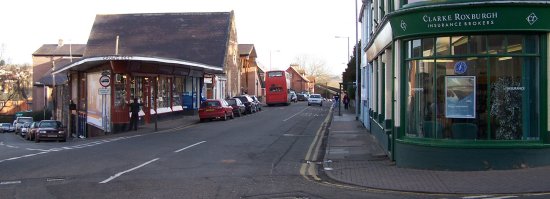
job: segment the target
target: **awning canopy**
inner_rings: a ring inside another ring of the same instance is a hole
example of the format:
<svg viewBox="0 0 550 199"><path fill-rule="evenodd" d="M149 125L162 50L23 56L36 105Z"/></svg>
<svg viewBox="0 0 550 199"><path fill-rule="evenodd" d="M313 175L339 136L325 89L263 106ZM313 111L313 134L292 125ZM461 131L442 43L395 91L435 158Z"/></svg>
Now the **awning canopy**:
<svg viewBox="0 0 550 199"><path fill-rule="evenodd" d="M217 74L223 74L223 67L219 67L200 63L190 61L165 58L156 57L134 56L108 55L109 56L88 57L82 58L77 61L54 70L53 75L69 71L84 71L97 66L103 64L107 63L111 61L135 61L152 63L168 65L179 67L192 68L190 69L202 71L206 73Z"/></svg>

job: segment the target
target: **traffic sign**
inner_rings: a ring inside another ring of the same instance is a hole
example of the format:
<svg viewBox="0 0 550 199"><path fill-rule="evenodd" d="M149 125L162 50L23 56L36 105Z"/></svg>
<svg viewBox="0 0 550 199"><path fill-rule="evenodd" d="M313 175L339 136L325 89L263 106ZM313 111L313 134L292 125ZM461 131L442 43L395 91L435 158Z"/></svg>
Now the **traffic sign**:
<svg viewBox="0 0 550 199"><path fill-rule="evenodd" d="M100 77L99 81L100 85L104 87L108 87L110 84L111 83L110 76L104 75Z"/></svg>
<svg viewBox="0 0 550 199"><path fill-rule="evenodd" d="M110 88L99 88L98 91L99 94L102 95L109 95L110 93Z"/></svg>

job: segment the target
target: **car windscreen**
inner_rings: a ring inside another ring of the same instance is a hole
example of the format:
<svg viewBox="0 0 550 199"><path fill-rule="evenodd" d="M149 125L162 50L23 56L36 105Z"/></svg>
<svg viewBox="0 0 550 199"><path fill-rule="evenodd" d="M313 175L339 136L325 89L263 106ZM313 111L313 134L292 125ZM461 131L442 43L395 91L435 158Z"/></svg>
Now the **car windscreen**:
<svg viewBox="0 0 550 199"><path fill-rule="evenodd" d="M220 106L220 103L217 101L206 101L208 102L204 102L203 105L205 107L211 107Z"/></svg>
<svg viewBox="0 0 550 199"><path fill-rule="evenodd" d="M59 126L57 122L51 121L53 122L41 122L39 125L40 128L58 128Z"/></svg>
<svg viewBox="0 0 550 199"><path fill-rule="evenodd" d="M228 99L226 100L229 105L236 105L236 100L234 99Z"/></svg>
<svg viewBox="0 0 550 199"><path fill-rule="evenodd" d="M310 98L321 98L320 95L311 95Z"/></svg>
<svg viewBox="0 0 550 199"><path fill-rule="evenodd" d="M20 123L32 122L34 120L31 118L19 118L17 122Z"/></svg>

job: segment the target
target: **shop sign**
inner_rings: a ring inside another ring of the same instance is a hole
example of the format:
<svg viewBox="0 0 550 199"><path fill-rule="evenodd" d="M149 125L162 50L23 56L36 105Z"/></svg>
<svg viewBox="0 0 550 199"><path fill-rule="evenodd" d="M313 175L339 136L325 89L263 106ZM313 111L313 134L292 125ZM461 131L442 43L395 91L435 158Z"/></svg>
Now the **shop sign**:
<svg viewBox="0 0 550 199"><path fill-rule="evenodd" d="M454 33L478 31L498 31L511 30L534 31L550 31L550 14L548 5L524 5L523 7L519 5L496 5L491 7L487 6L478 6L473 5L460 8L446 9L443 8L439 10L418 8L396 13L389 19L394 33L394 37L399 37L439 33Z"/></svg>

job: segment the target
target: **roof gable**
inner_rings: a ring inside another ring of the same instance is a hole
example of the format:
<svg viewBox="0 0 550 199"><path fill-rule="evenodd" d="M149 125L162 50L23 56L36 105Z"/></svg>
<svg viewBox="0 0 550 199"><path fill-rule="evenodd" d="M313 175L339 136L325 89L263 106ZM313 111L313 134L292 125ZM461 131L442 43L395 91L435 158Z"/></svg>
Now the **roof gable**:
<svg viewBox="0 0 550 199"><path fill-rule="evenodd" d="M118 55L127 56L139 56L158 57L192 61L216 66L223 67L229 38L232 16L232 12L217 12L213 13L174 13L140 14L97 15L89 37L86 50L84 54L85 57L114 55L116 50L117 37L118 35Z"/></svg>
<svg viewBox="0 0 550 199"><path fill-rule="evenodd" d="M31 55L36 56L68 56L73 55L71 56L79 57L83 56L86 46L85 44L67 44L63 45L53 44L43 44L43 45Z"/></svg>
<svg viewBox="0 0 550 199"><path fill-rule="evenodd" d="M252 57L256 58L257 56L255 49L254 44L239 44L238 47L239 51L239 55L243 55Z"/></svg>

